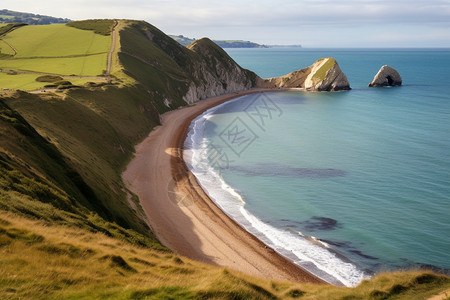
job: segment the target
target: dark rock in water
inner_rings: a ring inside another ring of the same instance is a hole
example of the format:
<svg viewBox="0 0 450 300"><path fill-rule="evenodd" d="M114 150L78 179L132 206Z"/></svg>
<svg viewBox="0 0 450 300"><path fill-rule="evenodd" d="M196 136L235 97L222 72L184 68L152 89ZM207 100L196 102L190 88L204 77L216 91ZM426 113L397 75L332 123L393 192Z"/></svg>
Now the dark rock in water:
<svg viewBox="0 0 450 300"><path fill-rule="evenodd" d="M295 167L286 165L266 163L252 165L248 167L236 166L229 166L230 170L243 173L249 176L285 177L300 178L314 178L319 179L326 178L339 177L343 177L347 175L346 171L338 169L326 168L307 168Z"/></svg>
<svg viewBox="0 0 450 300"><path fill-rule="evenodd" d="M381 68L375 76L372 82L370 84L369 82L369 87L373 87L394 86L400 86L402 83L402 79L399 73L393 68L387 65L385 65L381 67Z"/></svg>
<svg viewBox="0 0 450 300"><path fill-rule="evenodd" d="M351 244L351 242L345 241L335 241L324 239L319 239L319 240L328 244L332 246L343 248L346 248L348 251L353 253L364 258L372 260L378 260L379 258L369 255L365 254L361 251L357 249L354 248Z"/></svg>
<svg viewBox="0 0 450 300"><path fill-rule="evenodd" d="M362 253L360 250L353 249L355 250L351 250L349 251L364 258L372 260L378 260L379 258Z"/></svg>
<svg viewBox="0 0 450 300"><path fill-rule="evenodd" d="M326 239L318 239L321 241L330 245L338 247L344 247L349 248L351 243L352 242L344 241L334 241Z"/></svg>
<svg viewBox="0 0 450 300"><path fill-rule="evenodd" d="M306 230L310 231L323 230L334 230L338 225L338 224L337 220L331 218L321 217L314 216L309 220L302 223L302 224Z"/></svg>

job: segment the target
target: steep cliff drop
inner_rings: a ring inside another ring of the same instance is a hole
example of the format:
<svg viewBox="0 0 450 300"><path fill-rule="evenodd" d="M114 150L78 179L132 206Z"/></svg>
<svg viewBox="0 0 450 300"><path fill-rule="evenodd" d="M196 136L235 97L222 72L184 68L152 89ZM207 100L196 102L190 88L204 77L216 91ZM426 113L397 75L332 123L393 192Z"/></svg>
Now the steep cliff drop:
<svg viewBox="0 0 450 300"><path fill-rule="evenodd" d="M199 58L191 74L193 80L190 85L187 93L182 99L188 103L192 103L198 100L230 93L241 92L255 87L256 81L258 76L251 71L241 68L223 49L208 38L203 38L193 42L187 48L197 55Z"/></svg>

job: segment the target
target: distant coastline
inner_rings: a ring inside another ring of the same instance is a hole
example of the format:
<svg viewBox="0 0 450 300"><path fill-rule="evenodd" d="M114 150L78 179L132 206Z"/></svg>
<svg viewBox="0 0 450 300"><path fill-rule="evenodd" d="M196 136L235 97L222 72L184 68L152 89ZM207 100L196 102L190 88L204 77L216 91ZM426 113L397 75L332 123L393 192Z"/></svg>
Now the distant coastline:
<svg viewBox="0 0 450 300"><path fill-rule="evenodd" d="M302 45L271 45L259 44L254 42L241 40L213 40L216 44L223 48L289 48L293 47L298 48L302 48ZM180 35L168 35L179 43L184 46L188 46L197 39L191 38Z"/></svg>

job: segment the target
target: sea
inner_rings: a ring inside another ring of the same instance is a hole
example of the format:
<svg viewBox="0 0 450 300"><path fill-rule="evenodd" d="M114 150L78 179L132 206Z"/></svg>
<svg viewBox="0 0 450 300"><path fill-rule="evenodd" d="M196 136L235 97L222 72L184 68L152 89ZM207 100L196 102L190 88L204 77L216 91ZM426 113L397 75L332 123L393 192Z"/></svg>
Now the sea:
<svg viewBox="0 0 450 300"><path fill-rule="evenodd" d="M334 57L347 77L353 90L340 92L312 92L290 91L267 92L243 96L208 110L192 122L185 143L185 160L200 184L221 209L248 231L279 253L313 274L335 285L354 286L379 272L415 269L431 269L448 274L450 267L450 49L332 49L267 48L263 49L227 49L228 53L237 63L264 78L279 76L309 66L321 57ZM399 87L371 88L367 85L383 65L390 65L402 75L403 85Z"/></svg>

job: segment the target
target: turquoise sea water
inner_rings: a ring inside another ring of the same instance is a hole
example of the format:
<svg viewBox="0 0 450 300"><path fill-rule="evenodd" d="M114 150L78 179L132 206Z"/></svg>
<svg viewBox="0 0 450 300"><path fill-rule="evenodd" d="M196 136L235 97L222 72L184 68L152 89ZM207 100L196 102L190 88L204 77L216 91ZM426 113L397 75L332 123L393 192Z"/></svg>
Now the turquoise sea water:
<svg viewBox="0 0 450 300"><path fill-rule="evenodd" d="M229 53L239 64L254 71L263 78L278 76L311 64L318 58L332 56L336 59L347 76L353 89L347 92L274 92L244 96L208 111L193 122L186 144L186 160L200 183L219 206L249 231L276 250L317 275L334 284L355 285L362 279L380 270L428 267L449 270L450 264L450 50L335 50L272 49L230 49ZM393 88L368 88L367 85L383 64L388 64L397 69L403 77L404 86Z"/></svg>

